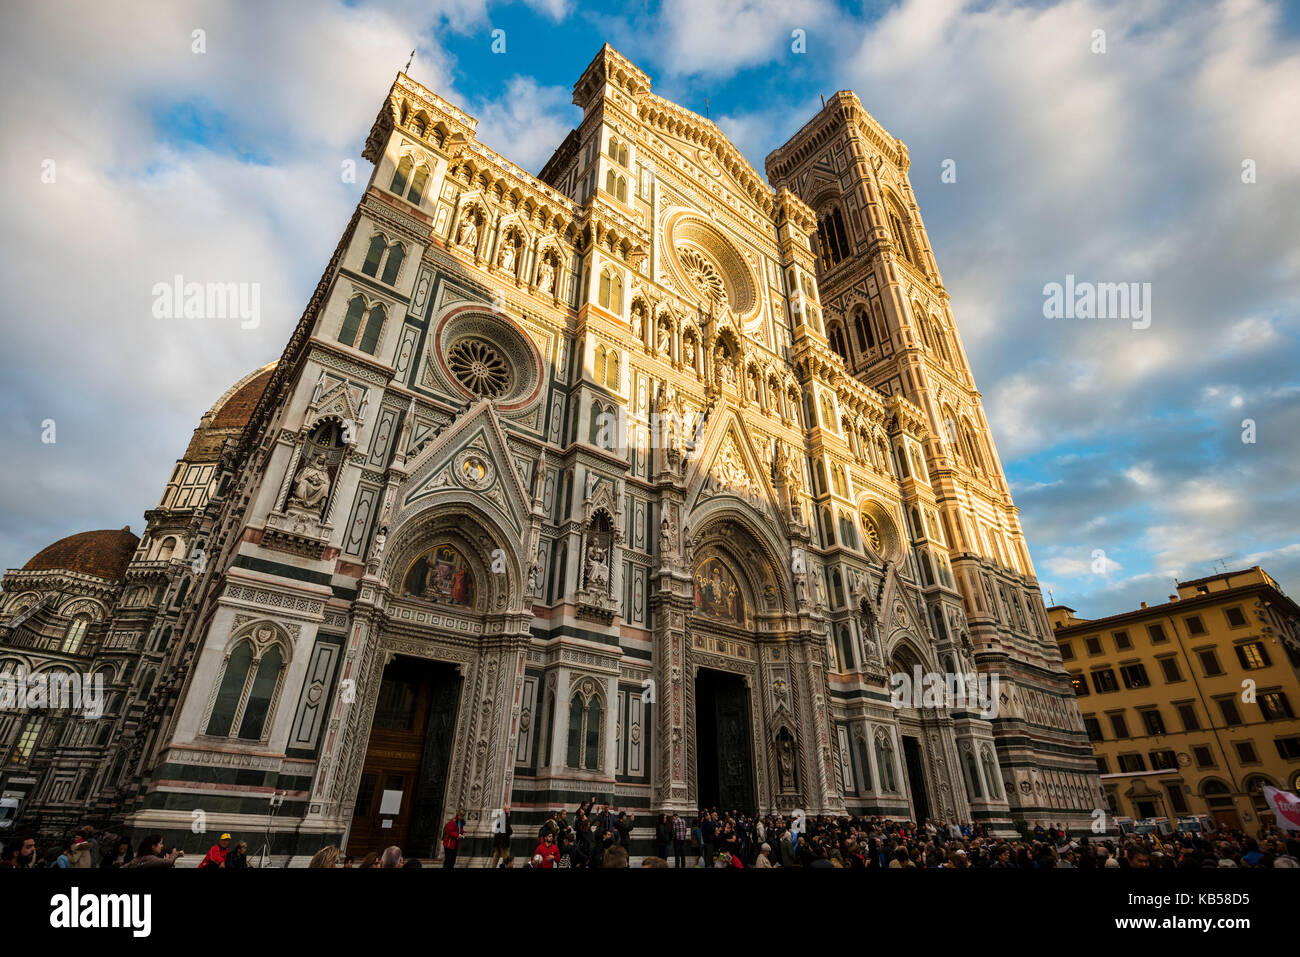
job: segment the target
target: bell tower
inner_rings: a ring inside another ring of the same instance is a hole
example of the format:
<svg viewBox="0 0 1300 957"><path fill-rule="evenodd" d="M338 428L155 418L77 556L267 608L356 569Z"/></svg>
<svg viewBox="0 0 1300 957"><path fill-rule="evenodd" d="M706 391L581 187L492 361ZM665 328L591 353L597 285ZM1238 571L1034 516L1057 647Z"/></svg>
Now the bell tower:
<svg viewBox="0 0 1300 957"><path fill-rule="evenodd" d="M950 577L964 610L930 618L934 640L968 647L981 674L998 676L999 709L994 728L1006 797L1015 816L1028 820L1068 818L1104 805L1086 733L1048 621L1025 540L942 279L908 176L910 161L906 145L883 129L851 91L839 91L791 140L767 157L766 168L774 190L789 189L812 209L818 221L812 241L827 339L848 374L888 396L901 396L922 412L925 428L916 450L910 440L891 449L914 549L932 610Z"/></svg>

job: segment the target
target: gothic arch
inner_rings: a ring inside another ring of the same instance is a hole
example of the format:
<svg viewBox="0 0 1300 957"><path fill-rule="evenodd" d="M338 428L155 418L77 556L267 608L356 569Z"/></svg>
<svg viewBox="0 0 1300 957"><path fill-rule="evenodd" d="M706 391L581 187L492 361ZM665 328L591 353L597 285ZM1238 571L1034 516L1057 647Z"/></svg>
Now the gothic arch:
<svg viewBox="0 0 1300 957"><path fill-rule="evenodd" d="M418 508L401 517L389 540L380 573L387 585L391 596L401 597L407 575L420 557L440 544L451 545L465 559L475 584L474 602L467 610L484 613L507 611L522 603L532 604L525 587L525 569L528 556L521 556L519 540L473 500L473 492L449 489L440 494L420 499Z"/></svg>
<svg viewBox="0 0 1300 957"><path fill-rule="evenodd" d="M690 519L695 529L687 546L688 554L693 555L692 575L695 579L711 555L725 556L724 564L733 571L736 583L745 602L746 624L752 624L754 615L788 614L794 610L794 596L786 572L787 564L779 557L789 552L788 547L776 540L766 522L754 520L746 507L737 503L719 504L707 503L691 512Z"/></svg>

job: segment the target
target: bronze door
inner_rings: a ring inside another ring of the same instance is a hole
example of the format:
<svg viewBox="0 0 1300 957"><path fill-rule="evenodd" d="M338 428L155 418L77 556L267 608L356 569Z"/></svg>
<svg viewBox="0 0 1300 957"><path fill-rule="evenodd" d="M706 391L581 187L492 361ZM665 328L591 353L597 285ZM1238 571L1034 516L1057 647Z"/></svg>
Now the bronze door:
<svg viewBox="0 0 1300 957"><path fill-rule="evenodd" d="M701 669L696 684L697 778L699 804L706 807L751 812L755 810L749 705L749 696L741 676Z"/></svg>
<svg viewBox="0 0 1300 957"><path fill-rule="evenodd" d="M400 846L407 857L430 857L434 849L437 824L429 825L429 814L439 815L453 741L456 710L461 682L453 665L398 657L384 669L348 843L348 852L355 857L393 845Z"/></svg>

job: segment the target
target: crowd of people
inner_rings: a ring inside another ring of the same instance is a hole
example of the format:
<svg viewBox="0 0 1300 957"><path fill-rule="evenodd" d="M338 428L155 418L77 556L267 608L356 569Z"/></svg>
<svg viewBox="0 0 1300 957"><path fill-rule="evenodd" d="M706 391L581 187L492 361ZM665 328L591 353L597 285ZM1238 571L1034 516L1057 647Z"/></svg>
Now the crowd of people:
<svg viewBox="0 0 1300 957"><path fill-rule="evenodd" d="M179 848L166 846L162 834L148 834L134 847L125 837L87 825L60 840L39 842L33 835L17 834L5 843L0 869L54 868L86 869L143 868L173 867L184 854ZM233 842L230 833L222 833L197 866L201 869L244 869L251 867L246 841Z"/></svg>
<svg viewBox="0 0 1300 957"><path fill-rule="evenodd" d="M1040 824L1016 837L992 834L984 825L930 820L918 823L871 817L752 815L709 807L688 820L677 814L660 814L653 828L653 854L641 859L640 867L766 868L789 867L826 868L1293 868L1300 867L1300 835L1264 827L1254 837L1238 831L1125 834L1118 839L1073 833L1062 826ZM637 815L597 805L594 797L578 806L571 817L566 808L548 813L535 835L516 835L508 807L493 820L492 853L487 866L509 868L629 868ZM29 835L16 835L6 843L0 868L172 868L185 853L166 845L161 834L146 835L134 848L124 837L86 827L43 848ZM308 867L357 869L422 868L422 860L408 857L395 844L357 860L330 844L314 854ZM199 869L241 869L250 867L246 844L223 832L200 862ZM465 839L465 815L459 809L442 828L440 866L454 867ZM521 844L532 852L516 859Z"/></svg>
<svg viewBox="0 0 1300 957"><path fill-rule="evenodd" d="M1117 840L1073 833L1058 825L1042 825L1015 838L991 834L985 825L927 820L920 823L860 816L799 818L777 815L756 816L710 808L701 811L689 823L678 814L659 816L654 828L654 855L644 858L642 867L975 868L1103 868L1300 867L1300 837L1269 828L1252 837L1238 831L1184 832L1165 836L1126 834ZM571 822L565 810L549 814L540 830L537 847L526 867L593 867L626 866L635 816L605 808L593 815L594 801L579 806ZM508 837L499 841L489 866L509 866Z"/></svg>

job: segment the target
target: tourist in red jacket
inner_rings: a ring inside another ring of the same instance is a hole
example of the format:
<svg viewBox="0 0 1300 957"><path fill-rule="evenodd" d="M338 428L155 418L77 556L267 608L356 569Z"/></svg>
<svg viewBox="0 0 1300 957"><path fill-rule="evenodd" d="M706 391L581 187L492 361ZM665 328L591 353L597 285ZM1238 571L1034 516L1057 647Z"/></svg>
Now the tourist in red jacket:
<svg viewBox="0 0 1300 957"><path fill-rule="evenodd" d="M444 829L443 843L444 853L444 868L453 868L462 842L464 830L464 814L463 810L458 809L454 817L448 821Z"/></svg>
<svg viewBox="0 0 1300 957"><path fill-rule="evenodd" d="M534 865L542 868L554 868L560 856L560 851L554 842L553 835L547 831L534 853ZM536 862L540 856L541 862Z"/></svg>
<svg viewBox="0 0 1300 957"><path fill-rule="evenodd" d="M218 842L214 844L200 863L198 868L224 868L231 839L230 833L223 833Z"/></svg>

